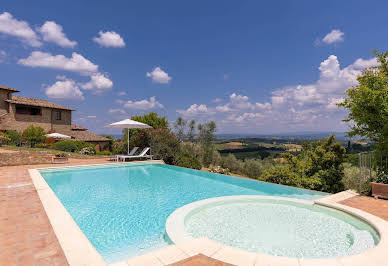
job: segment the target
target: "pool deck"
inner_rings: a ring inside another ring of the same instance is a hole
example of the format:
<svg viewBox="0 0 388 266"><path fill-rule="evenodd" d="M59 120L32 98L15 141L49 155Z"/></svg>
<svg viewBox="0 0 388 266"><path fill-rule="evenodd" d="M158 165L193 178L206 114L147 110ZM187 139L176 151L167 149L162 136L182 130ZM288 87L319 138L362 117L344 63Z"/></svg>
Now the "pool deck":
<svg viewBox="0 0 388 266"><path fill-rule="evenodd" d="M50 164L40 165L31 165L0 167L0 265L78 265L68 261L61 245L49 219L36 189L29 174L28 169L41 168L57 166L71 166L110 163L104 158L98 159L70 159L70 163L63 165L54 165ZM213 241L206 239L199 239L194 242L177 246L173 245L158 251L115 264L124 266L131 265L221 265L269 265L266 255L253 257L241 250L223 246ZM336 204L346 207L356 208L388 221L388 200L377 200L373 198L348 195L346 197L336 199ZM303 260L297 260L288 261L288 258L277 257L278 261L277 265L306 265ZM344 265L340 261L337 265ZM359 266L364 262L360 261Z"/></svg>

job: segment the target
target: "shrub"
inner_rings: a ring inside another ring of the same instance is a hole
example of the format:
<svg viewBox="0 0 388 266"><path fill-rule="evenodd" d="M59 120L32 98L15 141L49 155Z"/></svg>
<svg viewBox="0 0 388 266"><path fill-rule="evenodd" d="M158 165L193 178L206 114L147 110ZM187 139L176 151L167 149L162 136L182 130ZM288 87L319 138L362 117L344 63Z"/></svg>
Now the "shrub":
<svg viewBox="0 0 388 266"><path fill-rule="evenodd" d="M344 168L344 176L342 180L345 190L351 189L352 190L359 191L360 179L360 168L355 166L353 166L349 163L345 163L343 164Z"/></svg>
<svg viewBox="0 0 388 266"><path fill-rule="evenodd" d="M127 152L127 147L126 143L122 142L117 142L113 143L112 149L112 153L115 154L126 154Z"/></svg>
<svg viewBox="0 0 388 266"><path fill-rule="evenodd" d="M237 159L234 155L230 153L225 157L222 158L221 162L221 166L224 168L228 168L233 173L242 173L243 166L243 162Z"/></svg>
<svg viewBox="0 0 388 266"><path fill-rule="evenodd" d="M79 152L80 154L87 155L95 155L96 153L95 149L92 147L86 147L82 148Z"/></svg>
<svg viewBox="0 0 388 266"><path fill-rule="evenodd" d="M0 133L0 144L3 143L9 143L10 139L5 133L1 132Z"/></svg>
<svg viewBox="0 0 388 266"><path fill-rule="evenodd" d="M254 159L248 159L244 162L242 171L244 175L245 175L252 178L258 178L264 171L265 170L270 168L273 167L273 163L270 163L272 162L268 160Z"/></svg>
<svg viewBox="0 0 388 266"><path fill-rule="evenodd" d="M61 141L57 142L53 145L54 149L62 151L70 152L74 152L77 151L78 148L74 141L71 141L67 140L65 141Z"/></svg>
<svg viewBox="0 0 388 266"><path fill-rule="evenodd" d="M21 140L22 138L20 134L15 130L9 130L4 133L9 137L10 140L8 142L9 145L15 145L17 146L21 144Z"/></svg>
<svg viewBox="0 0 388 266"><path fill-rule="evenodd" d="M95 149L93 144L82 141L77 141L67 140L63 140L65 141L61 141L57 142L53 145L54 149L63 151L72 152L78 152L82 150L83 148L87 148L94 151L95 154Z"/></svg>
<svg viewBox="0 0 388 266"><path fill-rule="evenodd" d="M181 155L177 160L177 161L176 165L178 166L195 169L200 170L202 167L200 161L194 157L189 155Z"/></svg>
<svg viewBox="0 0 388 266"><path fill-rule="evenodd" d="M103 155L107 156L108 155L112 155L112 152L108 151L99 151L101 152L96 152L96 155Z"/></svg>
<svg viewBox="0 0 388 266"><path fill-rule="evenodd" d="M45 140L46 139L44 130L43 128L38 126L36 127L32 125L31 124L28 128L23 131L22 137L29 143L31 147L35 147L33 146L38 143L43 143Z"/></svg>
<svg viewBox="0 0 388 266"><path fill-rule="evenodd" d="M160 129L152 130L151 141L151 150L153 155L155 159L162 159L165 163L174 165L178 162L179 156L181 153L181 149L179 140L176 137L169 129L164 129Z"/></svg>
<svg viewBox="0 0 388 266"><path fill-rule="evenodd" d="M261 180L288 185L293 185L310 189L314 189L334 193L344 190L344 184L341 182L344 176L343 163L345 152L345 148L335 141L334 135L322 140L309 143L304 143L301 154L296 157L296 156L289 154L281 154L287 161L287 166L280 166L266 170L260 178Z"/></svg>
<svg viewBox="0 0 388 266"><path fill-rule="evenodd" d="M35 147L36 148L47 148L50 146L48 144L42 143L38 143L40 144L36 144Z"/></svg>

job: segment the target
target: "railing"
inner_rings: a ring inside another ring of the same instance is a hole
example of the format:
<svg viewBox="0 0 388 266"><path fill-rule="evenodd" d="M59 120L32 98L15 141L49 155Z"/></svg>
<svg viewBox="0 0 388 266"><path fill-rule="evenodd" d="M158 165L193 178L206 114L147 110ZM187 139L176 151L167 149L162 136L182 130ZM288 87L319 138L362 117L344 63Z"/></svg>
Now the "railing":
<svg viewBox="0 0 388 266"><path fill-rule="evenodd" d="M369 184L376 176L379 171L383 171L387 172L388 168L388 155L376 152L363 152L358 154L359 160L360 175L359 186L359 192L363 193L364 192L369 189Z"/></svg>

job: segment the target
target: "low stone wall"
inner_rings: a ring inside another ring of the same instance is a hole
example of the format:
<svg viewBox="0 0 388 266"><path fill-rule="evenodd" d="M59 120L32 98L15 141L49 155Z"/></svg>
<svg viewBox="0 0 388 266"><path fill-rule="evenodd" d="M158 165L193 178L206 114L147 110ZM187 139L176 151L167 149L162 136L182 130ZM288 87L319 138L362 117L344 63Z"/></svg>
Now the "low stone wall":
<svg viewBox="0 0 388 266"><path fill-rule="evenodd" d="M6 152L4 149L0 154L0 166L12 166L19 165L40 164L44 164L51 163L51 157L53 156L52 154L48 152L26 151L12 151Z"/></svg>

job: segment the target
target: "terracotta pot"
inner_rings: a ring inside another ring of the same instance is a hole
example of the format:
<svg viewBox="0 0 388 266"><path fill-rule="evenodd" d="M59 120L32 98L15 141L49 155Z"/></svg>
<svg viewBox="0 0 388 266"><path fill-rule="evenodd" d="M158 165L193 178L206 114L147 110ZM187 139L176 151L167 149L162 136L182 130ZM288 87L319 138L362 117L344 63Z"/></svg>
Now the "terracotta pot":
<svg viewBox="0 0 388 266"><path fill-rule="evenodd" d="M376 198L381 198L388 199L388 184L377 183L375 182L371 182L372 190L372 196L374 196Z"/></svg>
<svg viewBox="0 0 388 266"><path fill-rule="evenodd" d="M55 164L66 163L68 162L68 158L66 157L57 157L53 156L52 159L52 163Z"/></svg>

